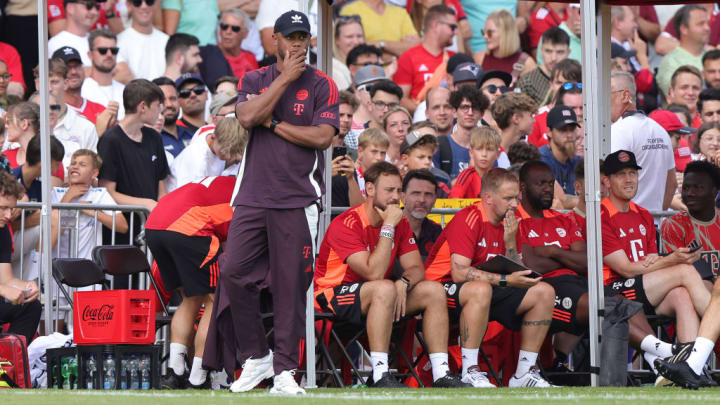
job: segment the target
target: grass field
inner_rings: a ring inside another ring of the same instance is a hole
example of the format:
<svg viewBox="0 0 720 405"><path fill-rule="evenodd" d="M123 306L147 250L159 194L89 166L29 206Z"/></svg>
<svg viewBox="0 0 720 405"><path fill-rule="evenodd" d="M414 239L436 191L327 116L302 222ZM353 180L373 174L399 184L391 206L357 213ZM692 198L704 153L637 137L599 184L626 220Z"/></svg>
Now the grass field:
<svg viewBox="0 0 720 405"><path fill-rule="evenodd" d="M695 391L683 390L679 388L564 388L551 389L455 389L451 390L429 389L388 390L384 391L368 389L312 389L307 396L299 398L273 396L261 389L245 394L233 394L226 391L159 391L141 392L119 391L74 391L64 392L56 390L4 390L0 396L1 404L36 405L84 405L119 404L144 405L249 405L284 404L312 404L331 405L370 404L374 405L393 404L459 404L471 403L494 404L526 404L530 401L536 404L633 404L702 404L720 403L720 389L706 389Z"/></svg>

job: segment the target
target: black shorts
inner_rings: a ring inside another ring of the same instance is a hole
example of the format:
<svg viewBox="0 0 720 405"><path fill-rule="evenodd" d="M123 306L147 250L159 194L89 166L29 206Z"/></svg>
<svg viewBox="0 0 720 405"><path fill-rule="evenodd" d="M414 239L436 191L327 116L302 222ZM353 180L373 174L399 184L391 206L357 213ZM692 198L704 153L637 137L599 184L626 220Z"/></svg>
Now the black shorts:
<svg viewBox="0 0 720 405"><path fill-rule="evenodd" d="M626 299L638 302L643 304L644 311L646 315L655 315L655 308L649 301L644 290L643 279L642 274L629 279L619 279L604 287L605 291L605 295L611 297L621 295Z"/></svg>
<svg viewBox="0 0 720 405"><path fill-rule="evenodd" d="M585 278L575 275L562 275L556 277L548 278L544 278L543 282L551 285L555 290L555 302L553 312L552 321L549 333L565 332L577 335L582 335L587 329L589 325L577 325L576 320L576 312L578 307L578 303L583 294L588 293L587 282Z"/></svg>
<svg viewBox="0 0 720 405"><path fill-rule="evenodd" d="M172 231L146 229L145 233L147 243L158 266L165 287L169 292L182 286L185 296L190 297L214 293L219 273L218 259L223 251L216 236L189 236Z"/></svg>
<svg viewBox="0 0 720 405"><path fill-rule="evenodd" d="M520 305L527 291L528 290L509 287L499 287L493 286L489 317L489 321L497 321L507 328L514 331L520 330L522 318L516 314L517 309ZM464 283L445 282L443 285L446 291L448 311L451 324L458 324L462 310L459 299L460 291Z"/></svg>
<svg viewBox="0 0 720 405"><path fill-rule="evenodd" d="M339 324L355 326L365 326L365 318L362 314L362 307L360 299L360 290L364 282L356 282L349 284L344 284L328 289L317 295L315 299L317 304L323 312L334 314L333 321Z"/></svg>

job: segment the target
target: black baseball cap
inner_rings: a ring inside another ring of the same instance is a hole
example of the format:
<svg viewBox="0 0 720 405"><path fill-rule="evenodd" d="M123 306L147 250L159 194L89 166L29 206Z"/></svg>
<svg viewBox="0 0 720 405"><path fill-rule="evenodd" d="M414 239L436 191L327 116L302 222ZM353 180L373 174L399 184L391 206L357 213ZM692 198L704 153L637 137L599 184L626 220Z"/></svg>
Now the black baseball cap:
<svg viewBox="0 0 720 405"><path fill-rule="evenodd" d="M546 123L548 128L555 129L559 129L564 127L570 125L580 126L577 120L577 117L573 109L567 106L563 105L555 105L549 112L546 118Z"/></svg>
<svg viewBox="0 0 720 405"><path fill-rule="evenodd" d="M274 27L274 33L279 33L285 36L287 36L295 32L304 32L310 35L310 26L308 18L303 12L292 10L281 15L276 21Z"/></svg>
<svg viewBox="0 0 720 405"><path fill-rule="evenodd" d="M75 48L68 46L63 46L55 51L52 55L52 58L58 58L63 60L66 64L71 61L76 60L82 63L81 55L79 53Z"/></svg>
<svg viewBox="0 0 720 405"><path fill-rule="evenodd" d="M489 70L484 72L480 78L479 78L477 87L482 89L482 85L488 80L492 78L497 78L503 81L508 88L512 82L512 75L504 71L496 70Z"/></svg>
<svg viewBox="0 0 720 405"><path fill-rule="evenodd" d="M637 52L633 50L633 51L626 50L623 46L617 43L612 43L611 46L611 58L615 58L619 57L622 58L627 59L637 54Z"/></svg>
<svg viewBox="0 0 720 405"><path fill-rule="evenodd" d="M624 150L619 150L608 155L605 159L603 165L603 174L607 176L614 174L623 169L628 167L640 170L642 169L637 163L635 155L632 152Z"/></svg>
<svg viewBox="0 0 720 405"><path fill-rule="evenodd" d="M179 90L181 86L182 86L187 82L196 82L200 84L205 85L205 83L200 75L193 73L183 73L175 82L175 87Z"/></svg>
<svg viewBox="0 0 720 405"><path fill-rule="evenodd" d="M476 82L478 78L482 72L482 68L474 63L464 63L457 66L457 68L453 71L452 75L454 83L469 81Z"/></svg>

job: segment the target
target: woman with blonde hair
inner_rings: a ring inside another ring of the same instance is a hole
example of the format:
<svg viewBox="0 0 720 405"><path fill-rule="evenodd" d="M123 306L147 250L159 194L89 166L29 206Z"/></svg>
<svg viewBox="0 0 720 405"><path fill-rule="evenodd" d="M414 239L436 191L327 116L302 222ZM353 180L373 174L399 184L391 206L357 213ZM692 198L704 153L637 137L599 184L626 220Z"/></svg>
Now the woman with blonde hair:
<svg viewBox="0 0 720 405"><path fill-rule="evenodd" d="M390 143L386 155L386 161L394 164L399 167L401 162L401 154L400 147L408 133L412 123L412 117L408 110L401 106L390 107L383 117L383 128L388 136Z"/></svg>
<svg viewBox="0 0 720 405"><path fill-rule="evenodd" d="M519 77L535 69L537 65L529 55L521 50L519 32L514 18L506 9L499 9L489 15L482 33L486 40L486 50L476 52L474 56L475 63L481 66L483 71L496 70L504 71L512 75L512 86Z"/></svg>
<svg viewBox="0 0 720 405"><path fill-rule="evenodd" d="M344 90L350 87L352 83L351 74L346 64L347 55L355 46L366 43L365 35L361 20L358 15L352 15L350 16L340 16L335 20L334 31L333 62L333 78L337 85L339 90Z"/></svg>

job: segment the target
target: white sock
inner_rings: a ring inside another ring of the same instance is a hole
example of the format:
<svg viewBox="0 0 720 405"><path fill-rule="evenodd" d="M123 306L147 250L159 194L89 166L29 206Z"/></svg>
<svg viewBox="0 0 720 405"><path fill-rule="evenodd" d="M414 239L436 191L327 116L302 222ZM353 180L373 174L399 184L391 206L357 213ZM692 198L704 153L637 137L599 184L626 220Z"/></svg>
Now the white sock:
<svg viewBox="0 0 720 405"><path fill-rule="evenodd" d="M182 376L187 369L185 359L187 355L188 349L185 345L178 343L170 343L170 350L168 362L168 366L178 375Z"/></svg>
<svg viewBox="0 0 720 405"><path fill-rule="evenodd" d="M690 355L686 361L695 373L699 375L702 373L703 366L706 364L707 360L715 345L714 342L706 338L698 337L695 341L693 348Z"/></svg>
<svg viewBox="0 0 720 405"><path fill-rule="evenodd" d="M202 357L194 357L193 359L192 366L189 378L190 383L194 385L200 385L204 383L207 377L208 371L202 368Z"/></svg>
<svg viewBox="0 0 720 405"><path fill-rule="evenodd" d="M643 356L646 361L649 365L654 374L657 374L654 363L655 359L659 358L660 357L651 352L647 351L643 353Z"/></svg>
<svg viewBox="0 0 720 405"><path fill-rule="evenodd" d="M389 371L388 360L388 353L378 352L370 352L371 361L373 373L373 381L375 382L379 381L384 373Z"/></svg>
<svg viewBox="0 0 720 405"><path fill-rule="evenodd" d="M448 354L446 353L430 353L429 358L431 362L432 368L433 377L433 381L437 381L438 379L446 376L449 371Z"/></svg>
<svg viewBox="0 0 720 405"><path fill-rule="evenodd" d="M467 374L467 370L471 367L477 365L477 361L479 352L479 348L474 349L470 349L462 347L461 349L462 357L462 372L461 376L463 377Z"/></svg>
<svg viewBox="0 0 720 405"><path fill-rule="evenodd" d="M642 351L652 353L657 357L664 358L672 356L672 345L668 343L662 341L656 337L652 335L647 335L642 341L640 347Z"/></svg>
<svg viewBox="0 0 720 405"><path fill-rule="evenodd" d="M518 362L515 374L516 377L521 377L525 375L530 369L530 368L536 364L538 353L531 352L520 350L519 353Z"/></svg>

